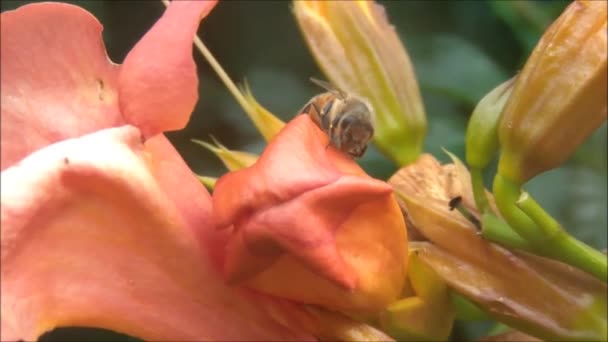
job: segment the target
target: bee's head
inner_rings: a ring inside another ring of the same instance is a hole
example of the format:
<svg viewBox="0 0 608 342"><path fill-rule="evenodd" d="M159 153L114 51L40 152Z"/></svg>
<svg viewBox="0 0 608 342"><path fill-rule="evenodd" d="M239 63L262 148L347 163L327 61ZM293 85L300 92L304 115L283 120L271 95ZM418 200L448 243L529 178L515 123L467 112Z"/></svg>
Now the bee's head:
<svg viewBox="0 0 608 342"><path fill-rule="evenodd" d="M368 142L370 141L374 133L374 129L371 121L369 115L357 115L354 112L353 115L345 115L340 122L340 149L355 158L361 157L364 153L367 147Z"/></svg>

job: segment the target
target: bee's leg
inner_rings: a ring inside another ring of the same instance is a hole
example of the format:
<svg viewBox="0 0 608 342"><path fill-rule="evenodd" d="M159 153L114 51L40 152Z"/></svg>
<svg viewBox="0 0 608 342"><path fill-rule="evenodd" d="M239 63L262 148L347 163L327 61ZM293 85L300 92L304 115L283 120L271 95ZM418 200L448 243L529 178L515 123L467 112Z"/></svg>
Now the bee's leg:
<svg viewBox="0 0 608 342"><path fill-rule="evenodd" d="M326 148L332 145L338 149L342 148L341 147L340 141L334 136L332 136L326 147Z"/></svg>
<svg viewBox="0 0 608 342"><path fill-rule="evenodd" d="M325 145L325 149L328 149L331 145L335 146L339 148L339 143L332 137L331 136L326 146ZM330 128L331 130L331 125Z"/></svg>

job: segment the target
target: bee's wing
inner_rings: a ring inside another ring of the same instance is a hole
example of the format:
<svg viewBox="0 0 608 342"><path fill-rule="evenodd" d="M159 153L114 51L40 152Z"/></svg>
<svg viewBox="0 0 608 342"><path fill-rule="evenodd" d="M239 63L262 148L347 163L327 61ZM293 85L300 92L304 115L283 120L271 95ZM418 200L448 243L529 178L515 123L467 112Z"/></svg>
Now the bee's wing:
<svg viewBox="0 0 608 342"><path fill-rule="evenodd" d="M345 92L333 85L328 82L317 79L313 77L310 77L310 81L332 93L333 93L341 99L346 99L347 95Z"/></svg>

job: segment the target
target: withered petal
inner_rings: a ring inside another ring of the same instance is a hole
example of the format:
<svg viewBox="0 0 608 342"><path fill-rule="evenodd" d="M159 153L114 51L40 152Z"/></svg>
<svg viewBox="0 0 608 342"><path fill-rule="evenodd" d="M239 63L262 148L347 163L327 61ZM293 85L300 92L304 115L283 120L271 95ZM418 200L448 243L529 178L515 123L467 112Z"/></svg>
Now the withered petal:
<svg viewBox="0 0 608 342"><path fill-rule="evenodd" d="M425 243L410 243L410 248L417 250L421 259L427 262L452 288L465 295L493 315L509 325L542 338L551 339L601 340L606 329L605 316L600 309L606 302L606 285L577 270L557 262L509 250L483 239L477 232L473 224L456 211L450 211L448 201L456 193L464 197L466 202L472 202L469 175L461 163L442 165L429 156L401 170L391 178L391 182L402 196L402 204L411 222L429 241Z"/></svg>

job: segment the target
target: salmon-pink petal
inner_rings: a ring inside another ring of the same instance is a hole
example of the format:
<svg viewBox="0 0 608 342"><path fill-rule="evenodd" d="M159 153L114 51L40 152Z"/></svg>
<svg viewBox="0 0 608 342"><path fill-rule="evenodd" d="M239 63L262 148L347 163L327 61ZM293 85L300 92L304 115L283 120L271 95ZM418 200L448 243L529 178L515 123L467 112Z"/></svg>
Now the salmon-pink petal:
<svg viewBox="0 0 608 342"><path fill-rule="evenodd" d="M375 196L389 196L393 190L383 182L372 181L352 176L345 176L330 184L302 194L296 199L258 211L253 216L243 218L243 224L236 224L236 242L246 241L250 253L247 257L255 256L256 249L265 257L268 253L267 249L256 247L276 244L277 251L285 251L300 259L315 272L322 275L348 289L352 289L358 284L355 274L344 262L337 249L334 233L339 228L355 209L366 202L375 200ZM230 249L238 252L234 255L228 254L225 271L229 279L243 271L252 272L235 247ZM276 252L277 257L281 254Z"/></svg>
<svg viewBox="0 0 608 342"><path fill-rule="evenodd" d="M58 3L42 3L22 6L16 10L3 12L0 19L2 41L1 45L1 136L1 169L5 169L35 150L54 142L92 132L100 129L119 125L124 123L118 108L117 86L118 68L108 60L101 34L102 26L90 13L76 6Z"/></svg>
<svg viewBox="0 0 608 342"><path fill-rule="evenodd" d="M335 231L348 217L355 208L378 195L389 196L393 189L385 183L357 175L343 175L331 159L345 157L326 153L327 138L313 123L308 116L302 115L288 124L271 143L254 166L225 175L216 184L214 197L215 221L220 227L235 223L236 237L227 251L235 254L227 254L225 269L228 279L242 279L244 272L252 276L252 263L247 260L256 254L254 250L260 250L264 261L257 266L262 267L285 251L301 259L316 272L324 275L340 286L350 289L355 288L357 280L353 272L345 265L336 249L334 238ZM233 244L248 245L249 253L244 253ZM255 246L273 246L274 254L268 255L268 249Z"/></svg>
<svg viewBox="0 0 608 342"><path fill-rule="evenodd" d="M160 132L181 129L186 125L198 99L198 81L195 64L192 55L192 42L200 21L213 8L217 1L172 1L164 14L128 54L120 70L120 107L127 121L140 128L146 137L152 136Z"/></svg>
<svg viewBox="0 0 608 342"><path fill-rule="evenodd" d="M347 157L332 147L328 147L328 137L314 125L308 116L301 115L293 120L273 139L273 143L269 144L254 166L234 173L230 173L219 179L215 187L214 203L218 203L214 209L215 223L221 228L241 219L245 215L259 208L269 207L289 200L305 192L334 182L344 173L356 175L365 175L364 171L359 168L356 163L346 161Z"/></svg>
<svg viewBox="0 0 608 342"><path fill-rule="evenodd" d="M161 141L155 141L152 148L142 143L140 131L131 126L109 129L51 145L32 154L14 166L2 172L1 205L2 248L1 253L1 340L19 339L34 340L43 332L57 326L75 325L107 328L151 340L264 340L311 339L308 335L277 322L277 313L284 305L268 298L226 286L201 250L196 238L213 232L204 226L204 219L193 214L197 202L201 204L203 211L208 198L192 199L195 204L179 211L166 195L167 189L162 185L173 184L178 195L187 193L178 188L193 185L176 180L156 182L155 176L166 175L171 164L157 165L170 162L171 157L159 157L159 151L168 151ZM199 227L188 227L198 221Z"/></svg>
<svg viewBox="0 0 608 342"><path fill-rule="evenodd" d="M283 297L308 303L323 305L333 309L356 310L371 312L384 307L400 293L405 276L406 234L402 215L392 193L392 187L365 174L352 159L330 146L328 136L305 114L290 121L271 142L253 166L223 175L216 184L213 196L213 212L215 225L232 234L227 244L224 265L224 273L231 282L244 282L258 289ZM289 283L298 278L297 285Z"/></svg>

